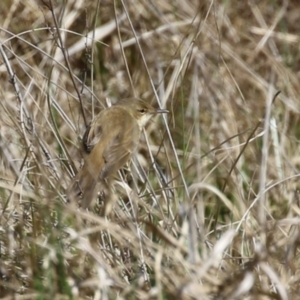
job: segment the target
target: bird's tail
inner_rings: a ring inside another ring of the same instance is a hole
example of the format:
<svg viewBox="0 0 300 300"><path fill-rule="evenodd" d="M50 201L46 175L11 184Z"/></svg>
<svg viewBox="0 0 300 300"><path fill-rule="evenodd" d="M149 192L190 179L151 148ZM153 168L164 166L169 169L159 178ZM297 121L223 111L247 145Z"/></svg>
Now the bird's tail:
<svg viewBox="0 0 300 300"><path fill-rule="evenodd" d="M97 179L88 172L87 173L83 166L83 168L76 175L72 180L72 181L69 186L67 192L67 197L68 201L72 202L79 203L81 207L85 209L86 208L91 204L92 200L96 198L97 192Z"/></svg>
<svg viewBox="0 0 300 300"><path fill-rule="evenodd" d="M100 199L104 201L103 213L104 215L108 214L111 209L111 200L112 196L110 188L110 182L106 179L102 179L96 178L84 167L76 174L68 188L67 193L67 197L68 201L78 203L84 209L88 208L92 202L92 201L96 199L98 192L100 193Z"/></svg>

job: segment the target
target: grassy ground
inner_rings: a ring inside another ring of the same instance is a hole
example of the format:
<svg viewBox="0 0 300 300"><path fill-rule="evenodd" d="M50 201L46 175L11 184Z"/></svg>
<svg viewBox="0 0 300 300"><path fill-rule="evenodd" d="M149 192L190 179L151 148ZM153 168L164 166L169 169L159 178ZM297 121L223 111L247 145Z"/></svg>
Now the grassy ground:
<svg viewBox="0 0 300 300"><path fill-rule="evenodd" d="M300 3L296 1L237 1L160 0L144 1L63 1L3 0L1 4L0 51L0 106L0 299L300 299L299 248L300 239L299 220L299 129ZM170 111L167 117L158 116L148 124L135 157L120 173L114 185L114 193L118 199L108 217L100 218L101 201L85 212L74 203L66 204L65 194L67 186L82 164L80 142L86 126L107 103L133 95Z"/></svg>

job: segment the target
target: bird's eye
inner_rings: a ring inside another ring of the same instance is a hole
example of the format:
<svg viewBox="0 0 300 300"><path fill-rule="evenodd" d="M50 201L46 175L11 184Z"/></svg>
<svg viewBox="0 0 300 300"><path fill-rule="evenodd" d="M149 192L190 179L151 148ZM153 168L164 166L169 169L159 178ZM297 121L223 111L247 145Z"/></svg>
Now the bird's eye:
<svg viewBox="0 0 300 300"><path fill-rule="evenodd" d="M146 110L142 108L142 109L137 110L142 114L145 114L146 112Z"/></svg>

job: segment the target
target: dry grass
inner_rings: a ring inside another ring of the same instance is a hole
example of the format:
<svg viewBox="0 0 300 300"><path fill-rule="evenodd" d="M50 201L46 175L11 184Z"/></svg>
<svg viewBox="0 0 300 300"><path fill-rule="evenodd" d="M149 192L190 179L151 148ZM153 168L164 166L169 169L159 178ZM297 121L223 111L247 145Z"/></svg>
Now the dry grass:
<svg viewBox="0 0 300 300"><path fill-rule="evenodd" d="M6 299L300 299L299 248L300 236L298 175L299 164L299 72L300 58L299 45L300 3L291 0L275 1L158 1L63 1L3 0L1 4L1 40L0 195L0 298ZM80 141L86 125L106 104L106 99L113 101L133 94L153 104L168 108L170 113L164 118L160 116L148 125L135 158L120 174L114 188L118 199L111 214L104 219L98 216L100 202L87 212L65 202L65 190L81 163Z"/></svg>

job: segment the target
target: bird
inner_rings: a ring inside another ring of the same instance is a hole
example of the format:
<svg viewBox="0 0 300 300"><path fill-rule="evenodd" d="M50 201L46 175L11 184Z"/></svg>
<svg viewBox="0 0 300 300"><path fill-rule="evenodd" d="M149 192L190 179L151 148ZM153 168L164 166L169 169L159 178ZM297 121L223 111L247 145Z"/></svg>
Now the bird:
<svg viewBox="0 0 300 300"><path fill-rule="evenodd" d="M87 128L82 140L82 145L84 162L83 166L75 176L71 182L67 190L67 197L69 201L74 201L81 202L81 208L87 209L100 191L100 197L104 200L104 207L109 205L107 205L111 197L111 180L118 170L122 168L131 157L138 145L142 129L153 115L161 113L169 113L164 109L157 109L138 98L126 98L103 110L97 115Z"/></svg>

